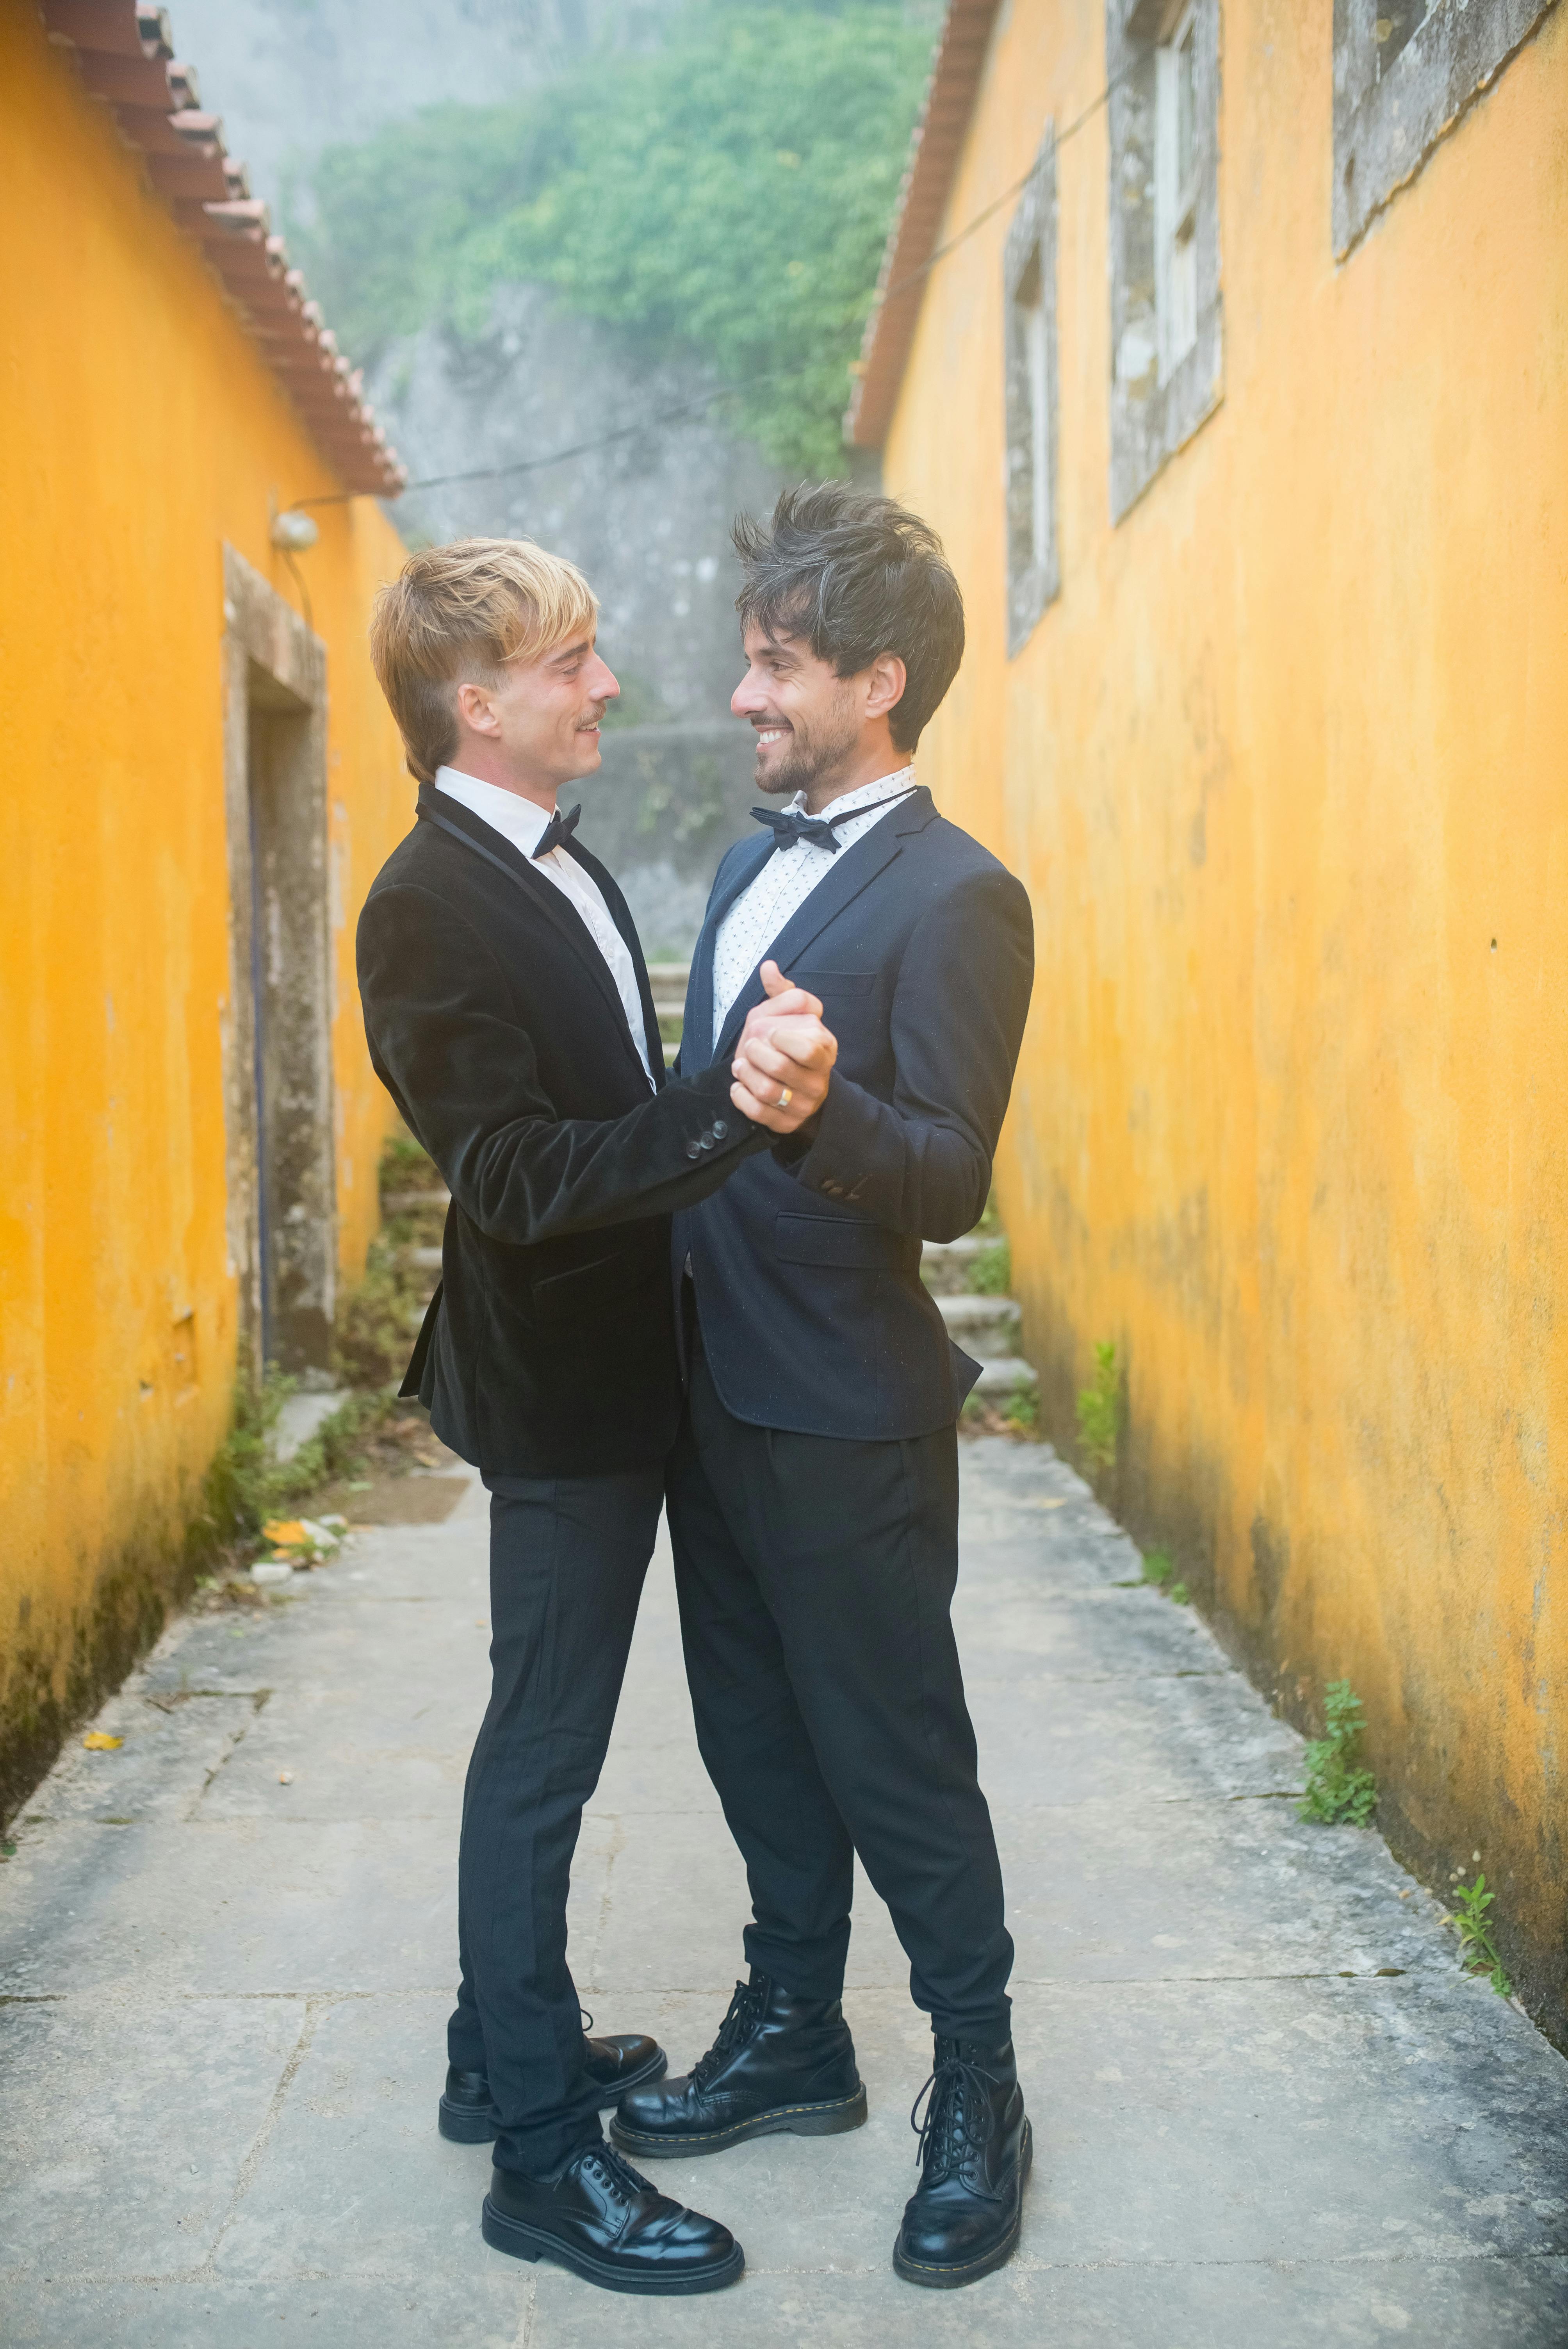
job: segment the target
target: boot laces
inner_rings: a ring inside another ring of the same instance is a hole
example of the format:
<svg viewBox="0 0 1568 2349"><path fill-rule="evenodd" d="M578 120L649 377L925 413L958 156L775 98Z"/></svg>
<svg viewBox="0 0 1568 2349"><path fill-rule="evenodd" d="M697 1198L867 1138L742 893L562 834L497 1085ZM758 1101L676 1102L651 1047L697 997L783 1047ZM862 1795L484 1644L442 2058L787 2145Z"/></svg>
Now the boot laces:
<svg viewBox="0 0 1568 2349"><path fill-rule="evenodd" d="M767 1992L760 1984L737 1982L734 1995L713 2045L698 2059L691 2076L696 2085L704 2088L717 2071L720 2069L732 2052L752 2035L761 2018Z"/></svg>
<svg viewBox="0 0 1568 2349"><path fill-rule="evenodd" d="M937 2172L961 2162L966 2150L983 2146L995 2132L995 2114L988 2091L1001 2085L982 2064L962 2055L955 2047L952 2054L939 2054L933 2072L917 2095L911 2111L911 2127L918 2136L916 2161ZM920 2105L930 2094L923 2121L920 2116Z"/></svg>
<svg viewBox="0 0 1568 2349"><path fill-rule="evenodd" d="M641 2193L657 2194L658 2189L645 2177L608 2141L589 2148L583 2165L592 2168L605 2184L632 2199Z"/></svg>

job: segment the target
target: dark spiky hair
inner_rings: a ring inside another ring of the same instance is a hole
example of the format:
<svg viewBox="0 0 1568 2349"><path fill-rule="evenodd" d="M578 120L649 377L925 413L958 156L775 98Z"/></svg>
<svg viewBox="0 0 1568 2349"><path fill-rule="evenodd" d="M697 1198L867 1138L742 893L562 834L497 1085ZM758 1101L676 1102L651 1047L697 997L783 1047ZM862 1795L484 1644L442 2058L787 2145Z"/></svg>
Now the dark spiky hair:
<svg viewBox="0 0 1568 2349"><path fill-rule="evenodd" d="M962 595L935 533L923 521L891 499L833 481L783 492L769 523L741 515L733 525L732 539L744 573L737 606L743 626L758 625L769 636L799 636L841 678L860 674L883 654L896 654L906 665L906 689L889 718L894 745L911 753L958 669L965 642Z"/></svg>

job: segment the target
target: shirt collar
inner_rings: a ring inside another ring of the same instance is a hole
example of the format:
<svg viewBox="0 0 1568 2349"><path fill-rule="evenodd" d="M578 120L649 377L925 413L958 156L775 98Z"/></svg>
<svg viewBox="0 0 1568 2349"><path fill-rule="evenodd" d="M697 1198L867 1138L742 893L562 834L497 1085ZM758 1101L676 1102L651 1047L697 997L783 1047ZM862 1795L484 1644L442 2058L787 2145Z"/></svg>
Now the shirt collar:
<svg viewBox="0 0 1568 2349"><path fill-rule="evenodd" d="M436 788L460 802L515 845L525 857L531 858L553 812L511 792L469 776L445 764L438 769L434 779Z"/></svg>
<svg viewBox="0 0 1568 2349"><path fill-rule="evenodd" d="M873 781L835 799L820 812L824 817L837 821L864 808L915 788L916 779L914 765L911 764L894 772ZM787 812L804 812L807 803L804 791L796 793Z"/></svg>

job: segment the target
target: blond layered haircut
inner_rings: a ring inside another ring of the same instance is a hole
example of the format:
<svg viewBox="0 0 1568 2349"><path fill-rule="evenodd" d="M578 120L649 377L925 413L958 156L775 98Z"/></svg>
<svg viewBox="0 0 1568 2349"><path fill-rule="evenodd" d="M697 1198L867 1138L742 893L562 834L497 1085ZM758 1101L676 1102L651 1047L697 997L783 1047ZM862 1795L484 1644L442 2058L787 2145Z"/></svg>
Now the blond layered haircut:
<svg viewBox="0 0 1568 2349"><path fill-rule="evenodd" d="M595 626L599 604L583 576L573 564L525 540L470 538L417 553L377 596L371 623L370 649L376 674L402 735L409 771L422 782L433 781L437 768L449 761L458 745L457 688L464 683L493 687L505 665L531 660Z"/></svg>

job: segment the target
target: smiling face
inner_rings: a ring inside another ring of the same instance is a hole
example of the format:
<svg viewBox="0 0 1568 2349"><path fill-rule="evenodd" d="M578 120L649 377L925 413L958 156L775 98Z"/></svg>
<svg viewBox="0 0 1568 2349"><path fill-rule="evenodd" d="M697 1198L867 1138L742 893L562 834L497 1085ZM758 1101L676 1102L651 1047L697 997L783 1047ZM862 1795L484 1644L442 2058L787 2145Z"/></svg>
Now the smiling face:
<svg viewBox="0 0 1568 2349"><path fill-rule="evenodd" d="M803 792L813 813L841 794L904 765L904 755L892 745L889 719L905 687L905 666L897 655L880 655L868 669L842 678L804 639L781 629L774 635L754 621L746 626L742 640L748 670L731 699L732 712L751 721L757 741L756 783L766 792L778 795Z"/></svg>
<svg viewBox="0 0 1568 2349"><path fill-rule="evenodd" d="M600 728L606 707L621 691L613 673L596 652L593 633L583 633L526 662L505 663L491 684L459 683L456 693L459 741L451 763L463 771L552 808L560 787L593 772L601 763Z"/></svg>
<svg viewBox="0 0 1568 2349"><path fill-rule="evenodd" d="M731 699L734 714L750 719L757 740L756 782L765 792L778 795L850 786L839 783L840 774L855 760L864 719L856 678L840 678L830 663L816 657L803 639L786 634L772 637L757 624L747 627L743 642L748 671Z"/></svg>

